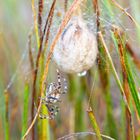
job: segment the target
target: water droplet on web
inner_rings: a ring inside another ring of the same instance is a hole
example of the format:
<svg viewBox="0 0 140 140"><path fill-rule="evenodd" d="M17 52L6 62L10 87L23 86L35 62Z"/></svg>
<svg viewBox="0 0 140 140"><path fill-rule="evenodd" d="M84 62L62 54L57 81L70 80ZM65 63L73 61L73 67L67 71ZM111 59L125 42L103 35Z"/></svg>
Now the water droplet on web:
<svg viewBox="0 0 140 140"><path fill-rule="evenodd" d="M77 74L79 77L85 76L87 73L87 71L84 71Z"/></svg>

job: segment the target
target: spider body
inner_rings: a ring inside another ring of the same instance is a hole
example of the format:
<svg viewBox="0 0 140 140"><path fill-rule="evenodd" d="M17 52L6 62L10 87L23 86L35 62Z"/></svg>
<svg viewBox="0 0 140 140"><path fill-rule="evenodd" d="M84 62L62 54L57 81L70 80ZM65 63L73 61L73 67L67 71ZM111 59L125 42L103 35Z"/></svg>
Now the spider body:
<svg viewBox="0 0 140 140"><path fill-rule="evenodd" d="M41 98L42 102L42 104L43 104L47 107L49 114L49 116L45 114L40 113L39 116L42 119L54 119L54 118L57 114L59 110L59 106L58 105L61 101L60 99L62 94L66 93L67 91L67 83L66 79L62 76L61 75L58 69L57 70L57 82L55 82L48 84L47 89L46 87L46 92L45 97L43 97ZM63 85L62 83L63 81Z"/></svg>

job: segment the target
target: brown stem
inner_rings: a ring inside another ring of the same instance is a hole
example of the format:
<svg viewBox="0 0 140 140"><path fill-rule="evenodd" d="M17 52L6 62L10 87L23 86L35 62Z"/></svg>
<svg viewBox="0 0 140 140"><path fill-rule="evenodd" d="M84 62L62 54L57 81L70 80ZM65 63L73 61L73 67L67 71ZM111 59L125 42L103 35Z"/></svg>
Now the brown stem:
<svg viewBox="0 0 140 140"><path fill-rule="evenodd" d="M50 10L48 18L49 19L48 23L49 21L48 26L47 33L46 34L45 45L47 46L50 32L50 29L52 24L54 12L54 8L55 6L56 0L54 0Z"/></svg>
<svg viewBox="0 0 140 140"><path fill-rule="evenodd" d="M43 4L43 0L39 0L38 3L38 22L39 34L40 38L42 35L42 18L43 6L44 2ZM41 41L41 38L40 39Z"/></svg>
<svg viewBox="0 0 140 140"><path fill-rule="evenodd" d="M93 0L93 6L96 14L96 18L97 30L98 33L100 26L100 19L99 21L100 12L99 7L98 0Z"/></svg>

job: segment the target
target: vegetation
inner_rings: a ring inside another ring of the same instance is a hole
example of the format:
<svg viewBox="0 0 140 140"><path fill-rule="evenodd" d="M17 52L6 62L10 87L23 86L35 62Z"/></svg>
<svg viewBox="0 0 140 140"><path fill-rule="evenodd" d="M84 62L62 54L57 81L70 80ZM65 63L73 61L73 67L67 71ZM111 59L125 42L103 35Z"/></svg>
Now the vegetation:
<svg viewBox="0 0 140 140"><path fill-rule="evenodd" d="M76 139L89 140L94 139L101 140L105 139L116 140L140 140L140 80L139 76L140 70L140 53L139 49L140 29L140 19L139 15L140 11L140 2L131 0L127 1L103 0L65 0L61 1L55 0L36 0L14 1L5 0L0 6L1 11L0 18L0 63L1 61L0 76L0 139L11 140L21 139L44 140L51 140ZM96 62L92 68L85 73L73 74L68 74L61 71L61 76L66 78L68 82L68 89L67 93L62 95L57 115L53 119L49 119L50 111L42 102L41 98L45 97L46 86L53 82L57 81L57 67L53 60L53 51L58 41L72 16L81 16L88 25L91 32L96 35L98 46L98 54ZM42 119L39 117L41 112L47 115L48 119Z"/></svg>

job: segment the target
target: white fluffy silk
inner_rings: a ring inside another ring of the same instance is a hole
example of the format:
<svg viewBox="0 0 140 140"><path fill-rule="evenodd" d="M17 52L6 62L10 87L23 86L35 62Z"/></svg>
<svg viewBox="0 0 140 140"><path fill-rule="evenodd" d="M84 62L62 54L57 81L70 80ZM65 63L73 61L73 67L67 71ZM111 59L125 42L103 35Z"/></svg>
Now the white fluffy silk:
<svg viewBox="0 0 140 140"><path fill-rule="evenodd" d="M69 22L61 36L56 46L55 47L53 55L53 58L55 62L58 66L61 71L68 73L79 73L87 70L91 68L95 62L97 55L97 43L95 35L90 32L86 25L84 21L81 17L73 17Z"/></svg>

